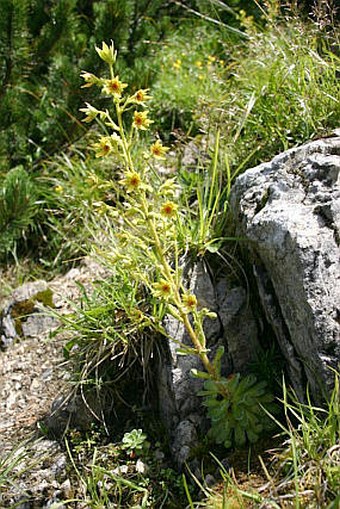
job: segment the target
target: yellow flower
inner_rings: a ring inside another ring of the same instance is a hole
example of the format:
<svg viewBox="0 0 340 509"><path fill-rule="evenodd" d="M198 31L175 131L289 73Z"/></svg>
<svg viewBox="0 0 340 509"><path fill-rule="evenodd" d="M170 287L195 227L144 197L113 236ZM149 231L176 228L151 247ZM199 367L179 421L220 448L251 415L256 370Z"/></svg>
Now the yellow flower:
<svg viewBox="0 0 340 509"><path fill-rule="evenodd" d="M178 207L175 203L171 201L166 201L162 206L160 210L162 215L166 216L167 217L172 217L176 214Z"/></svg>
<svg viewBox="0 0 340 509"><path fill-rule="evenodd" d="M127 191L133 191L137 190L140 186L142 182L141 176L136 172L132 171L129 171L125 173L125 178L120 181L127 189Z"/></svg>
<svg viewBox="0 0 340 509"><path fill-rule="evenodd" d="M179 59L177 59L173 64L173 68L177 70L179 70L182 64L182 61Z"/></svg>
<svg viewBox="0 0 340 509"><path fill-rule="evenodd" d="M202 61L199 60L195 62L195 64L198 68L202 68L203 64L202 65Z"/></svg>
<svg viewBox="0 0 340 509"><path fill-rule="evenodd" d="M158 282L153 284L153 289L154 287L153 293L155 297L161 298L166 300L170 298L172 294L172 287L171 283L164 279L162 279Z"/></svg>
<svg viewBox="0 0 340 509"><path fill-rule="evenodd" d="M151 154L157 159L165 159L166 152L168 152L169 148L162 145L162 143L158 140L150 147Z"/></svg>
<svg viewBox="0 0 340 509"><path fill-rule="evenodd" d="M134 114L133 126L137 129L143 130L147 130L153 121L148 118L148 111L141 112L139 111L135 111Z"/></svg>
<svg viewBox="0 0 340 509"><path fill-rule="evenodd" d="M120 98L122 94L124 89L128 86L127 84L120 81L118 76L115 77L109 80L104 80L104 83L103 92L107 94L112 95L116 98Z"/></svg>
<svg viewBox="0 0 340 509"><path fill-rule="evenodd" d="M116 62L117 53L114 48L114 44L112 40L111 39L111 43L110 47L104 42L102 42L102 49L95 47L96 50L100 58L104 61L110 65L112 65Z"/></svg>
<svg viewBox="0 0 340 509"><path fill-rule="evenodd" d="M81 78L83 78L85 82L85 84L81 86L81 88L85 88L90 87L94 85L99 84L101 83L101 79L97 78L95 75L90 73L86 71L82 71L81 74Z"/></svg>
<svg viewBox="0 0 340 509"><path fill-rule="evenodd" d="M208 63L211 63L216 62L217 58L215 56L209 55L208 58Z"/></svg>
<svg viewBox="0 0 340 509"><path fill-rule="evenodd" d="M80 111L84 112L86 115L86 117L81 121L89 123L94 120L97 116L97 115L101 113L101 112L92 106L88 103L84 103L88 106L85 108L80 108Z"/></svg>
<svg viewBox="0 0 340 509"><path fill-rule="evenodd" d="M149 89L141 89L137 91L136 91L134 95L130 98L130 102L143 105L145 102L151 99L151 96L149 95L148 94Z"/></svg>
<svg viewBox="0 0 340 509"><path fill-rule="evenodd" d="M140 310L136 308L135 309L131 309L129 314L132 321L139 324L144 327L149 326L152 324L152 317L150 320L150 317L145 314Z"/></svg>
<svg viewBox="0 0 340 509"><path fill-rule="evenodd" d="M134 308L130 310L130 316L134 322L139 322L143 321L145 315L144 315L142 311L137 308Z"/></svg>
<svg viewBox="0 0 340 509"><path fill-rule="evenodd" d="M196 309L197 305L197 299L195 295L193 294L184 294L182 297L182 302L186 310L190 312Z"/></svg>
<svg viewBox="0 0 340 509"><path fill-rule="evenodd" d="M63 192L63 187L60 185L54 187L55 191L55 192L59 193Z"/></svg>
<svg viewBox="0 0 340 509"><path fill-rule="evenodd" d="M95 174L94 173L90 173L88 177L86 179L86 183L92 186L98 186L100 181L99 182L99 177Z"/></svg>
<svg viewBox="0 0 340 509"><path fill-rule="evenodd" d="M97 158L106 156L112 152L117 150L118 147L121 143L121 139L115 132L113 135L109 136L101 137L98 143L94 144L93 147L95 149Z"/></svg>
<svg viewBox="0 0 340 509"><path fill-rule="evenodd" d="M108 136L100 138L99 142L93 145L93 146L96 151L96 157L102 157L106 156L112 151L112 147L110 138L111 137Z"/></svg>
<svg viewBox="0 0 340 509"><path fill-rule="evenodd" d="M96 211L100 216L103 216L107 211L109 207L104 203L102 202L98 207Z"/></svg>
<svg viewBox="0 0 340 509"><path fill-rule="evenodd" d="M167 197L174 196L179 189L176 185L176 179L172 178L173 179L167 178L161 185L158 190L158 194L161 196Z"/></svg>

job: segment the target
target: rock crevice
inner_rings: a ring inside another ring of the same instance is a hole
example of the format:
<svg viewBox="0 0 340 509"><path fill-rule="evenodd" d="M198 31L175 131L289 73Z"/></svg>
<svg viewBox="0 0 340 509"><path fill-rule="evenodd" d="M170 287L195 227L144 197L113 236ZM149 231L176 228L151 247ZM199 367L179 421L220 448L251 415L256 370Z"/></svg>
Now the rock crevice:
<svg viewBox="0 0 340 509"><path fill-rule="evenodd" d="M332 373L328 366L337 369L340 358L339 312L340 298L339 236L340 222L340 190L339 185L340 163L340 138L330 138L309 143L276 156L272 161L247 171L236 180L231 197L231 206L236 226L236 235L247 241L247 256L251 261L263 310L275 333L277 341L285 358L292 383L299 394L304 392L306 379L315 397L319 396L325 386L332 386Z"/></svg>

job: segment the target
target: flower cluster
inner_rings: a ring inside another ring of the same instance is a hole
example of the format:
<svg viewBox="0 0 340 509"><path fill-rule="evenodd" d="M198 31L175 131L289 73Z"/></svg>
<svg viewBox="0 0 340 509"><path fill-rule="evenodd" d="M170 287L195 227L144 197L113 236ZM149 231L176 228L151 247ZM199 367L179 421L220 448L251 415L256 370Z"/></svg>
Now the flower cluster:
<svg viewBox="0 0 340 509"><path fill-rule="evenodd" d="M181 281L181 273L179 268L176 225L180 225L181 215L177 201L178 189L175 178L166 178L154 171L154 164L158 161L165 161L169 149L157 138L144 153L144 159L137 163L134 159L134 143L153 123L147 105L151 98L148 89L140 89L128 94L128 83L123 82L114 70L117 54L112 40L110 46L103 42L101 48L96 47L97 54L109 66L109 78L100 78L84 70L81 75L84 81L83 87L98 87L105 98L112 100L109 109L99 110L88 103L81 110L85 115L83 122L88 123L95 121L105 126L105 132L93 146L97 158L114 157L122 175L113 182L118 189L119 198L114 212L108 215L115 225L109 258L114 265L128 272L132 279L148 288L153 299L163 308L183 323L193 343L193 350L201 359L208 372L214 374L214 368L208 359L202 324L204 319L208 314L208 310L199 308L196 296L192 293L188 292ZM138 309L134 309L132 318L139 324L146 323L144 316ZM181 59L173 65L178 70L181 65Z"/></svg>
<svg viewBox="0 0 340 509"><path fill-rule="evenodd" d="M165 178L152 166L159 160L165 160L169 149L157 138L139 159L134 157L134 143L152 125L147 104L151 97L148 89L141 89L128 94L128 84L123 82L114 70L117 54L112 40L110 46L103 42L101 48L96 47L97 54L109 66L109 77L104 79L86 71L81 72L85 88L96 86L106 98L111 99L110 109L100 110L88 103L81 110L85 115L84 122L89 123L95 121L104 125L105 132L93 146L97 158L114 157L120 170L120 178L111 180L114 190L118 190L114 206L110 207L106 202L95 202L99 215L107 214L106 218L115 228L108 228L109 246L103 257L110 260L111 266L120 271L132 282L133 304L126 304L126 310L133 325L133 332L148 327L153 327L164 334L163 321L164 313L169 313L184 326L192 345L180 344L179 353L198 356L206 371L193 370L193 375L205 380L204 390L200 394L204 396L204 403L212 420L211 436L219 443L223 443L228 447L234 442L244 445L245 440L254 441L262 424L257 417L258 406L268 401L263 384L258 384L250 377L241 380L239 375L227 380L221 374L223 348L218 348L214 355L208 351L203 323L206 318L216 319L216 315L201 305L196 296L183 284L179 248L177 243L178 233L183 226L181 212L177 202L178 190L175 177ZM123 438L124 449L133 452L142 448L144 437L141 430L134 430ZM141 287L149 291L152 314L145 313L145 305L136 304L136 295ZM93 174L87 177L92 186L100 185ZM172 66L177 71L181 70L182 62L179 58ZM208 56L208 66L216 65L216 57ZM197 60L196 65L200 70L204 64ZM61 186L56 186L55 192L62 192Z"/></svg>
<svg viewBox="0 0 340 509"><path fill-rule="evenodd" d="M95 120L104 122L107 127L111 128L115 131L113 135L109 136L102 136L98 142L92 145L97 157L103 157L114 154L120 151L123 158L127 160L127 155L131 148L128 144L123 128L122 118L125 112L132 107L141 108L134 111L131 125L131 129L137 131L147 131L153 122L149 117L149 111L145 109L148 102L151 98L148 89L140 89L126 97L124 94L128 84L120 80L119 76L114 74L114 66L117 56L117 52L112 41L110 46L103 42L102 48L96 47L96 50L100 58L109 65L110 73L110 78L106 79L100 78L91 73L86 71L82 71L81 76L85 82L82 88L98 86L103 94L112 99L116 112L116 122L112 119L108 110L103 111L99 110L87 102L85 107L80 109L85 115L82 122L89 123ZM164 146L158 138L150 147L149 156L159 160L164 160L169 148ZM121 182L130 190L137 188L136 175L131 180L131 174L127 174ZM133 172L131 166L129 169Z"/></svg>

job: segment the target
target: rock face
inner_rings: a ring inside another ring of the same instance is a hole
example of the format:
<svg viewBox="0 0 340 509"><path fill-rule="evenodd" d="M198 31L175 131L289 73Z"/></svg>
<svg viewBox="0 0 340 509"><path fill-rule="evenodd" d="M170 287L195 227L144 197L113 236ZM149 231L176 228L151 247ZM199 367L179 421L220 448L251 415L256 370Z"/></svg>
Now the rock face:
<svg viewBox="0 0 340 509"><path fill-rule="evenodd" d="M20 337L38 337L48 330L52 330L60 323L56 319L41 312L45 306L54 307L52 292L45 281L38 281L27 283L16 289L13 293L12 297L6 304L0 314L0 349L6 350L14 341Z"/></svg>
<svg viewBox="0 0 340 509"><path fill-rule="evenodd" d="M164 325L170 338L168 343L163 342L161 359L157 379L159 408L161 416L169 434L173 457L181 467L189 458L193 447L198 443L199 437L208 427L208 423L205 417L205 410L197 393L202 387L202 379L193 378L191 372L192 368L203 369L197 355L188 355L182 356L177 352L181 344L192 346L183 326L173 316L168 316ZM183 276L187 286L197 297L199 305L217 313L217 319L206 318L204 325L208 348L213 356L218 346L223 345L225 349L225 353L222 368L223 374L227 375L236 371L244 371L251 361L255 360L260 348L255 319L249 306L246 291L243 287L232 285L227 278L222 278L215 284L214 280L207 267L203 261L194 262L186 261L184 265Z"/></svg>
<svg viewBox="0 0 340 509"><path fill-rule="evenodd" d="M245 258L250 260L261 304L266 318L271 326L287 365L290 379L299 395L303 396L307 380L314 396L318 397L324 388L331 385L332 373L328 366L338 368L340 357L340 276L339 253L340 229L340 137L336 137L312 142L278 155L270 162L249 170L238 177L232 191L231 207L236 225L236 236L244 238Z"/></svg>

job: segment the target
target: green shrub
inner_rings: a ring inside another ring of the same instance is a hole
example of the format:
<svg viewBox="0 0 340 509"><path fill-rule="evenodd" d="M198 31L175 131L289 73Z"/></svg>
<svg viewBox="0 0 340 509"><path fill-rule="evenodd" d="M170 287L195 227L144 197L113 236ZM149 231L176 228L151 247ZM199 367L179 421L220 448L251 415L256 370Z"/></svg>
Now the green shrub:
<svg viewBox="0 0 340 509"><path fill-rule="evenodd" d="M34 225L34 219L38 211L37 196L34 183L22 166L19 166L9 171L0 185L0 256L2 256L11 250L15 249L16 242Z"/></svg>
<svg viewBox="0 0 340 509"><path fill-rule="evenodd" d="M40 0L0 0L0 58L2 63L0 67L0 115L2 120L0 128L0 172L20 163L31 163L53 153L73 141L84 133L84 127L79 121L79 108L83 99L79 94L79 65L97 70L101 64L93 58L93 46L97 40L114 38L123 55L121 62L126 74L136 82L136 86L145 85L151 76L148 68L141 62L153 46L149 41L156 43L177 23L183 9L174 4L156 0L110 0L106 1L52 0L47 3ZM86 98L91 98L91 90Z"/></svg>

